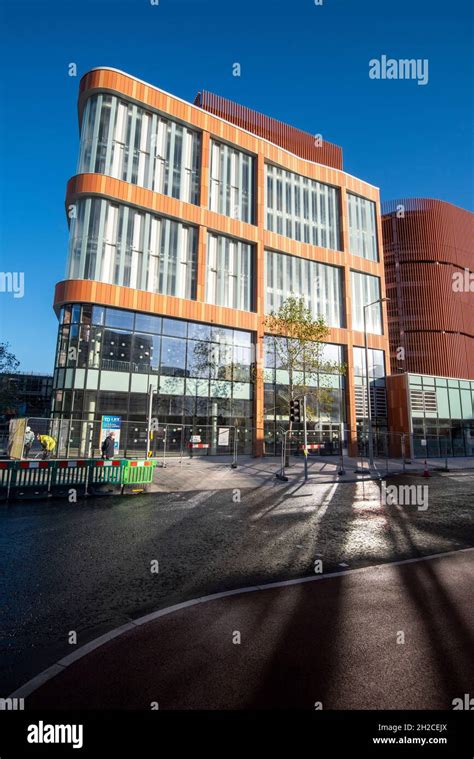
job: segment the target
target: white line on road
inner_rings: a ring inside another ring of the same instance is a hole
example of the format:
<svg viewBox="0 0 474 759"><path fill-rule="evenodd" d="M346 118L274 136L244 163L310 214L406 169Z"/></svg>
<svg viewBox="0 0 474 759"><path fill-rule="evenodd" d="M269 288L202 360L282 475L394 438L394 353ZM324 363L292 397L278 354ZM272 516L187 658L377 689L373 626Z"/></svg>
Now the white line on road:
<svg viewBox="0 0 474 759"><path fill-rule="evenodd" d="M42 685L53 678L73 663L115 638L136 628L177 611L207 602L237 595L313 582L326 580L350 574L362 573L372 570L411 564L451 556L470 551L474 551L474 547L457 550L370 566L329 573L325 575L318 575L235 589L205 596L184 602L153 612L112 630L86 644L73 653L61 659L55 664L43 671L10 694L9 698L25 698L35 691Z"/></svg>

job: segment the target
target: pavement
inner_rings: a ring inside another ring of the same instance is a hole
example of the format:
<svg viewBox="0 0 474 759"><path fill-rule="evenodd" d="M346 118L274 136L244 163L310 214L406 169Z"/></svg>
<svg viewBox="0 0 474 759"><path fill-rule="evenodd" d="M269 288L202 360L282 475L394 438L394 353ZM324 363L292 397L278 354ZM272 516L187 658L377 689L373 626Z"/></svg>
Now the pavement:
<svg viewBox="0 0 474 759"><path fill-rule="evenodd" d="M20 690L16 695L26 695L26 709L127 709L148 710L153 707L165 710L196 709L452 709L452 700L472 691L474 680L474 657L472 588L474 584L473 548L430 558L420 559L267 586L260 586L210 599L202 599L134 621L94 649L94 643L62 660L49 674L54 676L31 693Z"/></svg>
<svg viewBox="0 0 474 759"><path fill-rule="evenodd" d="M257 458L250 456L238 456L237 468L231 469L232 457L221 456L196 455L192 458L167 457L163 467L163 459L159 458L150 492L184 492L198 489L205 490L219 490L229 488L253 488L262 486L274 480L281 467L281 457L269 457ZM341 458L336 456L308 456L308 473L310 483L355 482L404 474L403 460L376 458L372 469L368 468L367 461L345 456L342 461L344 474L340 475L341 467ZM302 480L304 473L304 456L291 457L291 465L285 472L290 481ZM458 457L448 459L448 470L453 471L474 471L474 459L470 457ZM405 464L405 474L418 474L424 471L424 459L414 459ZM445 469L445 459L427 459L427 467L430 473Z"/></svg>

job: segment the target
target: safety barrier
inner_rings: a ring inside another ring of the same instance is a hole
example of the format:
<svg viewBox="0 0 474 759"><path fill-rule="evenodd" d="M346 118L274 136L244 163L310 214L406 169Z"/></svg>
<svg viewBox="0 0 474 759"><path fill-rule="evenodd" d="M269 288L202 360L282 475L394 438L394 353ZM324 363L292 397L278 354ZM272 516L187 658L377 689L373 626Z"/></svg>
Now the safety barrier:
<svg viewBox="0 0 474 759"><path fill-rule="evenodd" d="M89 462L86 460L57 460L52 475L51 490L52 494L58 496L67 496L71 488L75 489L77 494L81 495L85 495L87 491L89 475Z"/></svg>
<svg viewBox="0 0 474 759"><path fill-rule="evenodd" d="M60 496L67 497L73 488L77 495L120 494L126 485L132 484L147 485L152 482L156 463L155 459L139 460L116 459L112 460L92 459L77 459L79 460L11 461L0 461L0 500L7 500L11 498L42 498L50 496Z"/></svg>
<svg viewBox="0 0 474 759"><path fill-rule="evenodd" d="M118 459L109 460L97 459L90 460L89 469L88 493L92 495L103 495L112 494L120 492L119 488L123 485L123 478L122 474L125 461Z"/></svg>
<svg viewBox="0 0 474 759"><path fill-rule="evenodd" d="M125 485L136 484L150 484L153 480L154 470L157 462L149 459L144 461L127 461L123 471L123 482Z"/></svg>
<svg viewBox="0 0 474 759"><path fill-rule="evenodd" d="M12 479L16 470L17 461L0 461L0 500L6 500L9 498Z"/></svg>
<svg viewBox="0 0 474 759"><path fill-rule="evenodd" d="M14 471L10 492L14 494L16 498L29 497L42 497L47 496L50 490L51 480L55 462L49 461L19 461L17 467Z"/></svg>

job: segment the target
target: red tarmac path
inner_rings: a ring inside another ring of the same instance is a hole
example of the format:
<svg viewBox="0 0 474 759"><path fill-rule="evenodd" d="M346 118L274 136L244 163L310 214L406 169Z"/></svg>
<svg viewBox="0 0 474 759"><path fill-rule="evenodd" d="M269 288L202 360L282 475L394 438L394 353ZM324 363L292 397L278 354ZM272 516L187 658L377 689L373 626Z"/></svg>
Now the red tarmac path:
<svg viewBox="0 0 474 759"><path fill-rule="evenodd" d="M214 709L285 708L314 709L315 702L322 702L323 709L451 709L452 699L474 692L473 596L474 578L474 548L424 560L414 560L342 573L312 581L298 581L195 603L142 624L136 621L129 629L65 667L57 667L58 674L25 697L27 708L80 709L150 709L151 702L158 702L160 709ZM240 645L232 642L240 632Z"/></svg>

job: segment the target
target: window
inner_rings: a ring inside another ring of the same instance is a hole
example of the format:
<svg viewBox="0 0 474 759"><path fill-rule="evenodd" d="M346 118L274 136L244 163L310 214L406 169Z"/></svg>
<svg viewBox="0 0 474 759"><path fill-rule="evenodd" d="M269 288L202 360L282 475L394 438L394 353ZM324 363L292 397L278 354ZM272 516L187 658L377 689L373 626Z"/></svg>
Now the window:
<svg viewBox="0 0 474 759"><path fill-rule="evenodd" d="M186 348L186 341L182 339L169 337L162 337L161 364L161 374L176 377L181 377L185 376Z"/></svg>
<svg viewBox="0 0 474 759"><path fill-rule="evenodd" d="M167 318L163 318L163 334L171 336L186 337L187 327L187 322L179 320Z"/></svg>
<svg viewBox="0 0 474 759"><path fill-rule="evenodd" d="M351 271L352 303L352 330L364 331L364 306L379 300L380 298L380 278L359 272ZM382 334L381 303L376 303L369 308L365 309L367 332L375 334Z"/></svg>
<svg viewBox="0 0 474 759"><path fill-rule="evenodd" d="M210 145L210 171L209 194L209 209L214 211L248 223L253 223L254 219L253 212L254 196L253 185L253 157L224 144L211 140Z"/></svg>
<svg viewBox="0 0 474 759"><path fill-rule="evenodd" d="M90 172L101 173L195 204L199 204L200 134L194 130L114 96L99 94L90 96L86 102L83 115L78 173Z"/></svg>
<svg viewBox="0 0 474 759"><path fill-rule="evenodd" d="M77 218L72 220L70 232L68 278L95 279L102 282L191 299L195 298L197 254L197 229L169 219L142 212L123 204L117 204L101 198L88 198L77 201Z"/></svg>
<svg viewBox="0 0 474 759"><path fill-rule="evenodd" d="M267 181L266 182L265 216L267 229L297 240L311 244L336 250L340 250L339 199L339 189L316 181L266 163L265 168Z"/></svg>
<svg viewBox="0 0 474 759"><path fill-rule="evenodd" d="M106 326L127 330L133 330L134 314L133 312L116 309L107 308L105 322Z"/></svg>
<svg viewBox="0 0 474 759"><path fill-rule="evenodd" d="M139 332L148 332L157 334L161 334L162 323L162 319L161 317L144 314L137 313L135 319L135 329Z"/></svg>
<svg viewBox="0 0 474 759"><path fill-rule="evenodd" d="M252 309L252 265L253 249L251 245L224 236L208 233L207 240L206 298L206 302L222 306L248 311Z"/></svg>
<svg viewBox="0 0 474 759"><path fill-rule="evenodd" d="M208 379L210 375L211 358L210 345L208 342L192 340L188 340L187 363L187 376L194 378L203 378Z"/></svg>
<svg viewBox="0 0 474 759"><path fill-rule="evenodd" d="M299 297L303 296L314 317L324 316L328 325L338 327L344 327L342 270L338 267L323 264L306 259L266 250L266 313L273 311L277 312L283 302L290 294Z"/></svg>
<svg viewBox="0 0 474 759"><path fill-rule="evenodd" d="M133 338L132 363L131 371L142 373L147 373L151 371L155 372L159 370L160 354L160 337L156 335L146 334L135 334Z"/></svg>
<svg viewBox="0 0 474 759"><path fill-rule="evenodd" d="M121 332L117 330L105 329L104 331L101 367L102 369L118 371L129 371L130 367L132 334Z"/></svg>
<svg viewBox="0 0 474 759"><path fill-rule="evenodd" d="M369 363L369 379L377 379L385 377L385 368L384 351L375 349L368 349ZM354 375L361 378L365 381L366 374L365 353L365 349L361 347L353 347L354 363Z"/></svg>
<svg viewBox="0 0 474 759"><path fill-rule="evenodd" d="M369 376L371 411L372 418L386 418L387 414L387 403L385 383L385 356L384 351L375 349L368 349ZM365 360L365 349L361 347L353 347L355 386L355 402L356 418L363 419L367 417L366 361Z"/></svg>
<svg viewBox="0 0 474 759"><path fill-rule="evenodd" d="M351 193L347 193L347 197L349 221L349 245L350 253L374 261L378 261L375 203Z"/></svg>

